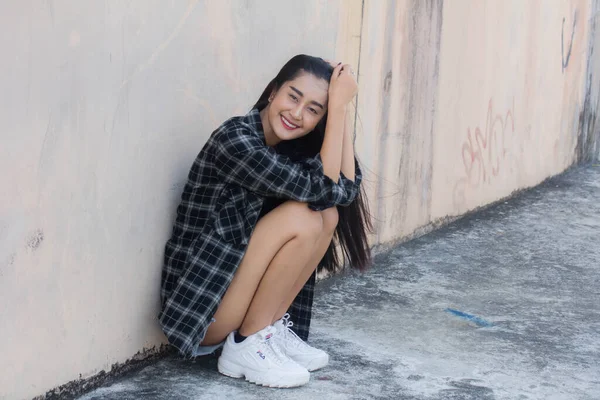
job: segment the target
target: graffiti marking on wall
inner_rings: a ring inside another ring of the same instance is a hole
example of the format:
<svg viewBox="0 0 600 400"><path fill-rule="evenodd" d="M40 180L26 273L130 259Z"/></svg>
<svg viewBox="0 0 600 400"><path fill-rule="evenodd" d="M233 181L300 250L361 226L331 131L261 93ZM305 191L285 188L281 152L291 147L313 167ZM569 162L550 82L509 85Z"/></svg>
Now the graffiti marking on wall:
<svg viewBox="0 0 600 400"><path fill-rule="evenodd" d="M566 56L565 55L564 31L564 29L566 19L564 17L562 21L561 42L561 49L562 65L562 69L563 73L567 66L568 66L572 51L573 41L577 20L577 11L575 11L573 18L573 22L572 27L571 36Z"/></svg>
<svg viewBox="0 0 600 400"><path fill-rule="evenodd" d="M467 127L467 136L461 148L461 155L465 176L458 181L454 188L454 204L463 204L465 200L465 193L467 189L477 189L482 185L491 182L494 177L498 176L505 163L509 150L506 145L508 135L513 135L515 131L514 114L514 100L512 107L503 114L494 114L492 98L490 99L487 112L485 126L483 130L477 127L473 130Z"/></svg>

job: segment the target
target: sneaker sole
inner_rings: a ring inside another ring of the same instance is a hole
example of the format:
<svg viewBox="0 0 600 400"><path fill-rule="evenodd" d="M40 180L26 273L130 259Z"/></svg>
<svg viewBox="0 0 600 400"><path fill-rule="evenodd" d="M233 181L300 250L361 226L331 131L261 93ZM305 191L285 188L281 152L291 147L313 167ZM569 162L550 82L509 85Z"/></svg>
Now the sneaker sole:
<svg viewBox="0 0 600 400"><path fill-rule="evenodd" d="M312 372L323 368L327 366L328 364L328 360L323 361L321 360L313 360L312 362L307 365L307 370L310 372Z"/></svg>
<svg viewBox="0 0 600 400"><path fill-rule="evenodd" d="M307 384L310 378L309 374L303 375L305 374L294 376L285 376L279 377L279 380L271 381L264 380L260 373L253 371L245 371L244 368L234 363L219 358L218 363L218 372L226 376L239 379L243 377L247 381L257 385L275 388L288 388L301 386Z"/></svg>
<svg viewBox="0 0 600 400"><path fill-rule="evenodd" d="M314 358L309 361L301 360L297 358L293 360L304 367L310 372L312 372L318 370L327 366L329 362L329 358L328 356L326 357Z"/></svg>

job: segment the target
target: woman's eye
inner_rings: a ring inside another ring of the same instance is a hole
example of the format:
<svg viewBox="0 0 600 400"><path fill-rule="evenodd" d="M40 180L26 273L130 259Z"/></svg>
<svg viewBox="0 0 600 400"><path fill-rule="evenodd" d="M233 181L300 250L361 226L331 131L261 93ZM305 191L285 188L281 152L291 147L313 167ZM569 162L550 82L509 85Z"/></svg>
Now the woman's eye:
<svg viewBox="0 0 600 400"><path fill-rule="evenodd" d="M291 94L290 93L290 97L295 101L297 101L297 97L295 95Z"/></svg>
<svg viewBox="0 0 600 400"><path fill-rule="evenodd" d="M309 109L312 113L316 115L317 114L319 113L313 108L309 108Z"/></svg>

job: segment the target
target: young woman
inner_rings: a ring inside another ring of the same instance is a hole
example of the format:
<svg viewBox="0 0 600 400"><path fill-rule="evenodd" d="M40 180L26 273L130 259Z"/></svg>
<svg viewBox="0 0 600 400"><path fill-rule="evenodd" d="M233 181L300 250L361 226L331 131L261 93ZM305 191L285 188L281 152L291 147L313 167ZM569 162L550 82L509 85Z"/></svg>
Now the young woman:
<svg viewBox="0 0 600 400"><path fill-rule="evenodd" d="M362 270L371 262L366 233L371 227L365 201L360 189L361 175L354 154L352 134L346 125L348 105L358 91L352 68L346 64L331 65L322 59L300 54L292 58L269 84L252 110L244 116L230 118L213 133L193 164L182 197L172 235L166 245L161 289L162 307L159 320L169 342L185 356L193 357L210 353L223 346L217 369L223 374L271 387L292 387L309 382L309 372L326 366L329 358L326 352L307 345L315 277L317 266L333 271L343 263L335 250L336 241L349 265Z"/></svg>

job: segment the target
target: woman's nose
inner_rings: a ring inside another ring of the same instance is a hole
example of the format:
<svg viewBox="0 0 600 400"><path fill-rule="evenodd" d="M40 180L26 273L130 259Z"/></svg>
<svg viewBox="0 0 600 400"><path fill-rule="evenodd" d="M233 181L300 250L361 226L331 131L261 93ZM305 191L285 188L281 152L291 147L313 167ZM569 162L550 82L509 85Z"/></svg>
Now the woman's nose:
<svg viewBox="0 0 600 400"><path fill-rule="evenodd" d="M297 105L292 111L292 115L295 119L300 120L302 115L302 107L301 105Z"/></svg>

